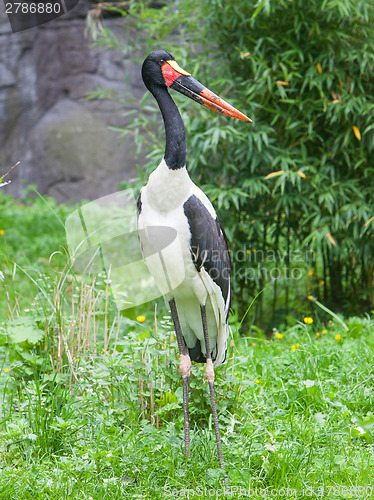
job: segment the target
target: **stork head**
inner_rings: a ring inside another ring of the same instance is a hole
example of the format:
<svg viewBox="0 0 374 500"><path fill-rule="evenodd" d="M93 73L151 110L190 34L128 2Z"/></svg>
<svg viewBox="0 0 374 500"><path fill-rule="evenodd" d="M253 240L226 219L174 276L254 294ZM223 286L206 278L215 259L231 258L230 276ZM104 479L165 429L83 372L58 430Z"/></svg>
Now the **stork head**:
<svg viewBox="0 0 374 500"><path fill-rule="evenodd" d="M252 120L219 97L208 89L194 78L187 72L181 68L175 60L174 56L164 49L151 53L145 60L142 67L142 78L148 90L154 93L157 88L171 88L181 93L194 100L200 104L222 114L247 121L252 121Z"/></svg>
<svg viewBox="0 0 374 500"><path fill-rule="evenodd" d="M174 56L165 50L159 50L150 54L144 61L142 67L142 76L144 83L148 89L148 90L152 91L152 88L156 86L166 87L167 86L163 72L162 68L166 62L175 61Z"/></svg>

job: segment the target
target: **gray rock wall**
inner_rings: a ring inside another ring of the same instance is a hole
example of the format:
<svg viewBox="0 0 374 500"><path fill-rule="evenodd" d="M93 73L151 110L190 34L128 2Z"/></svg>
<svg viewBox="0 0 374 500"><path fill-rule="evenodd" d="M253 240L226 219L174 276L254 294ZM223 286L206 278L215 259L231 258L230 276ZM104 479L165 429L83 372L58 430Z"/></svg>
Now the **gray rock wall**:
<svg viewBox="0 0 374 500"><path fill-rule="evenodd" d="M22 32L12 33L7 17L4 12L4 4L0 1L0 176L18 161L22 162L8 177L13 181L4 189L19 197L23 188L30 183L36 184L40 193L54 196L60 201L73 201L85 198L93 199L116 191L120 181L136 176L136 165L142 163L142 158L135 158L135 145L132 137L126 137L119 142L118 133L109 130L109 126L126 125L131 118L122 116L124 112L135 108L145 90L140 75L140 67L124 57L120 51L94 48L84 34L85 26L85 16L90 6L88 0L80 0L78 4L70 13L46 24ZM128 96L128 103L122 104L109 100L83 100L85 93L94 90L99 86L118 90ZM120 39L124 39L124 18L107 19L106 23Z"/></svg>

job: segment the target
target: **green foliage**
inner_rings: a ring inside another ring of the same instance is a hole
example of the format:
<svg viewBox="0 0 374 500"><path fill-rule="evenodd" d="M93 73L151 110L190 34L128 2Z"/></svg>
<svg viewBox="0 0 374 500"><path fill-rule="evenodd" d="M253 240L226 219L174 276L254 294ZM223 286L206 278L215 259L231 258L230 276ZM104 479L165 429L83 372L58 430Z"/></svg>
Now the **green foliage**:
<svg viewBox="0 0 374 500"><path fill-rule="evenodd" d="M20 316L13 320L9 324L9 333L11 342L15 344L25 342L29 342L32 344L36 344L45 337L42 331L34 326L34 319L29 317L24 317Z"/></svg>
<svg viewBox="0 0 374 500"><path fill-rule="evenodd" d="M0 332L0 498L62 499L170 498L170 490L183 497L186 489L209 492L222 487L222 475L217 458L208 387L202 365L193 364L190 382L191 456L187 465L184 461L182 395L177 344L170 317L155 313L152 303L121 314L115 307L110 276L85 277L75 274L67 257L60 256L64 266L56 266L53 259L37 268L39 242L50 225L41 226L30 246L28 258L36 264L33 270L22 253L17 257L23 266L5 264L1 285L7 293L8 316L3 313ZM302 315L295 315L292 328L278 330L268 341L259 328L248 330L236 315L231 318L232 332L226 364L216 370L216 392L223 446L230 487L237 488L221 498L234 498L238 488L272 488L280 493L272 498L284 498L280 489L291 485L300 498L307 487L327 491L340 491L333 497L344 499L366 493L370 497L374 471L370 450L374 441L372 409L374 394L370 385L374 342L374 324L371 318L342 318L331 310L327 311L329 322L317 315L327 307L311 298L308 304L312 311L306 325ZM48 220L46 203L28 200L26 217ZM19 218L11 241L16 251L17 229L22 240L24 228ZM16 212L13 205L18 203L7 198L6 213ZM56 229L54 246L61 243ZM25 205L20 203L20 211L26 211ZM20 292L12 295L12 287Z"/></svg>
<svg viewBox="0 0 374 500"><path fill-rule="evenodd" d="M20 266L38 262L46 262L53 252L60 249L61 245L66 244L64 223L67 216L74 208L62 204L58 205L53 198L42 197L32 198L26 193L21 201L16 201L11 196L0 193L0 252L6 258L16 261Z"/></svg>
<svg viewBox="0 0 374 500"><path fill-rule="evenodd" d="M115 45L141 62L147 52L160 47L168 48L193 75L254 120L253 125L224 118L172 94L181 109L187 132L188 167L192 177L208 195L217 208L228 234L233 255L234 296L242 310L260 288L265 290L256 306L258 321L270 307L272 321L304 306L300 298L313 293L334 308L359 311L373 306L373 269L371 258L373 251L373 178L370 160L374 144L372 117L374 112L372 67L374 62L373 2L282 0L237 1L205 0L194 2L182 0L159 9L150 8L147 2L132 3L125 27L138 30L137 47L141 41L145 51L140 54L127 38L125 48L118 39ZM153 169L162 156L164 143L161 119L148 95L141 113L124 132L133 132L137 141L150 150L146 171ZM263 252L259 260L239 259L245 250ZM107 32L100 41L105 44ZM306 277L309 270L314 278Z"/></svg>
<svg viewBox="0 0 374 500"><path fill-rule="evenodd" d="M0 193L0 320L8 311L8 303L10 299L13 305L20 301L23 306L33 300L38 290L35 280L42 279L38 274L38 270L48 268L50 273L55 274L58 268L64 266L66 259L65 249L66 241L64 223L66 218L74 208L63 205L58 205L53 198L39 197L31 197L26 190L21 200L16 200L10 196ZM53 268L48 267L51 262Z"/></svg>
<svg viewBox="0 0 374 500"><path fill-rule="evenodd" d="M0 487L2 498L64 499L73 498L168 498L170 489L180 493L186 489L209 491L222 487L222 476L216 456L214 430L210 415L208 385L203 380L203 367L194 363L190 381L191 393L190 402L192 447L188 465L183 459L183 424L181 385L176 344L169 317L158 317L156 335L152 316L148 315L143 323L124 319L116 342L113 338L104 351L102 340L81 353L80 359L74 361L77 379L71 378L69 365L62 366L59 373L49 371L48 365L51 351L38 351L44 370L37 376L32 358L22 360L24 370L35 374L28 378L18 376L16 363L10 359L11 348L0 345L1 370L0 441L1 464ZM374 344L374 325L372 319L350 318L347 332L338 321L319 325L317 318L310 326L299 324L266 341L263 336L238 335L239 322L233 320L234 338L230 345L226 364L216 371L216 388L223 447L230 488L269 488L280 493L271 498L285 498L279 491L287 486L295 490L294 498L302 498L306 488L328 492L335 488L335 499L370 498L374 470L370 450L374 439L372 410L374 394L369 384ZM358 327L365 331L365 336L353 334ZM229 493L221 498L234 498ZM359 496L355 491L369 494Z"/></svg>
<svg viewBox="0 0 374 500"><path fill-rule="evenodd" d="M371 29L372 3L338 2L309 3L281 1L271 3L261 2L255 11L249 3L241 5L241 19L230 16L227 7L213 10L210 18L219 34L218 48L236 47L227 53L230 70L247 84L241 95L256 106L254 135L259 134L261 138L256 147L249 147L240 164L244 166L241 177L248 173L264 176L273 170L281 173L272 180L264 178L254 203L259 202L258 194L266 199L260 206L260 211L271 216L251 234L258 240L274 218L276 227L269 243L277 243L281 237L293 239L297 244L306 244L321 255L325 267L323 273L329 280L324 289L341 307L344 294L349 300L353 288L358 289L368 299L367 276L372 248L371 227L362 239L362 231L372 212L370 164L369 160L374 144L371 123L373 110L371 66L373 62L374 37ZM256 206L249 199L245 211L253 214ZM343 272L349 275L343 291ZM360 141L353 127L362 131ZM267 196L264 185L270 186L271 191ZM244 31L245 19L251 28Z"/></svg>

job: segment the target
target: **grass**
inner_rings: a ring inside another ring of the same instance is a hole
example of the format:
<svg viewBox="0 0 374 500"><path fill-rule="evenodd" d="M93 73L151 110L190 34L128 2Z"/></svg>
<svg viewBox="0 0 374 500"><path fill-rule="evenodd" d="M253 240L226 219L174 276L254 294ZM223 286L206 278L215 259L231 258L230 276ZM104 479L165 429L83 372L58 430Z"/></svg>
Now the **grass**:
<svg viewBox="0 0 374 500"><path fill-rule="evenodd" d="M222 488L222 473L219 469L207 394L208 390L200 365L194 365L191 380L192 449L190 461L186 464L183 457L182 395L178 371L177 348L168 316L158 320L158 331L156 336L150 317L143 323L128 320L121 326L116 349L110 341L107 352L94 346L81 352L81 359L75 359L75 381L69 364L53 371L46 358L52 354L34 345L34 358L26 356L26 343L11 344L1 343L2 371L0 380L2 391L0 450L1 457L0 498L15 499L99 499L184 497L188 488L193 499L205 488L212 492ZM318 338L314 327L300 324L282 333L283 337L266 340L262 337L236 336L230 347L228 360L217 372L217 395L224 453L229 481L224 498L236 498L240 489L273 490L272 498L285 498L282 489L289 488L290 498L309 498L307 488L313 488L313 498L371 498L370 489L373 479L373 381L372 354L374 346L374 322L369 319L347 319L348 332L338 323L330 323ZM10 355L17 348L23 357L21 362Z"/></svg>
<svg viewBox="0 0 374 500"><path fill-rule="evenodd" d="M218 462L204 366L194 364L190 381L191 455L189 462L184 461L182 395L177 346L170 318L160 302L155 312L153 303L119 313L112 299L110 278L104 275L92 279L73 274L63 254L58 257L65 266L53 267L47 260L37 267L30 264L43 246L42 234L17 255L17 242L32 239L25 228L19 239L15 227L10 228L4 214L14 206L7 198L2 216L9 238L3 242L0 342L0 500L90 499L207 498L372 498L374 434L372 356L374 345L374 320L370 318L341 318L330 311L327 317L318 316L321 305L311 313L314 299L306 302L306 311L293 319L293 326L275 331L269 340L258 328L248 331L235 315L230 316L233 333L226 363L216 370L216 390L223 448L229 482L226 486ZM56 245L58 228L55 238L48 219L44 214L48 235L48 249ZM38 219L41 209L38 205L23 216Z"/></svg>

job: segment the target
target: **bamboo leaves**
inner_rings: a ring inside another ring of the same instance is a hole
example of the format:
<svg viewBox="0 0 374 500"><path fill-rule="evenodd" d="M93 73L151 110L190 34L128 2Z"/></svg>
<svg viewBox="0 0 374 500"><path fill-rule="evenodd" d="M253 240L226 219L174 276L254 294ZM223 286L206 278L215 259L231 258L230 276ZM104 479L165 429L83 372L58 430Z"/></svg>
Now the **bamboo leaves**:
<svg viewBox="0 0 374 500"><path fill-rule="evenodd" d="M176 9L148 9L141 21L137 18L138 32L149 31L151 37L157 36L158 42L170 44L183 67L186 57L189 69L194 63L195 76L255 120L251 125L225 120L209 111L191 107L183 100L178 101L186 128L189 171L194 180L201 186L216 205L235 249L250 245L255 248L293 251L310 248L316 252L315 265L324 277L324 291L333 300L341 300L354 289L361 288L367 300L372 300L368 279L374 246L374 225L371 218L374 213L374 168L372 161L374 146L374 106L372 70L374 63L373 3L348 0L300 1L280 0L276 2L239 0L215 3L215 9L208 0L197 3L180 0ZM234 291L246 304L258 286L265 287L267 283L261 278L249 280L234 276ZM337 298L333 291L336 278L342 282L342 294ZM210 51L200 50L202 39ZM254 263L245 263L247 271L251 271ZM352 261L357 268L352 272ZM350 276L345 283L343 276Z"/></svg>

